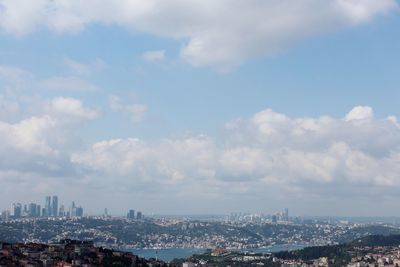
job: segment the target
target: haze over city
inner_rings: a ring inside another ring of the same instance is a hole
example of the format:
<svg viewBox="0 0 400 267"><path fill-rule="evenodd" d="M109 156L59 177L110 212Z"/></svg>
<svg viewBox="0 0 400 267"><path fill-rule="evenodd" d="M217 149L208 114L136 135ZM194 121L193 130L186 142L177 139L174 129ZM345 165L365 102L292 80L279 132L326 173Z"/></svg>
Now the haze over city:
<svg viewBox="0 0 400 267"><path fill-rule="evenodd" d="M400 31L399 2L395 0L251 0L180 1L144 0L103 1L0 0L0 210L11 209L13 203L38 203L44 206L45 196L58 196L60 203L78 202L90 214L102 214L105 208L112 214L125 215L130 208L148 214L228 214L232 212L276 213L288 208L294 216L310 215L365 216L399 216L398 209L400 182L400 112L399 108L400 90Z"/></svg>

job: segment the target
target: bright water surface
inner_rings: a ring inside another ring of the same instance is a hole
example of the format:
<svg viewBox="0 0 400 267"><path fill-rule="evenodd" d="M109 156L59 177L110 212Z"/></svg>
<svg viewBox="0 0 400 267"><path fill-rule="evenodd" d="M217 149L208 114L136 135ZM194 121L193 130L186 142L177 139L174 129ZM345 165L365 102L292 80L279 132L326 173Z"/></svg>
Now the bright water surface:
<svg viewBox="0 0 400 267"><path fill-rule="evenodd" d="M132 249L128 251L138 256L146 259L153 258L157 258L167 262L172 260L176 258L186 258L194 254L201 254L207 251L204 249L195 249L173 248L168 249ZM306 245L294 244L292 245L276 245L268 248L250 249L242 250L243 252L247 251L250 252L263 253L283 251L299 249L306 247Z"/></svg>

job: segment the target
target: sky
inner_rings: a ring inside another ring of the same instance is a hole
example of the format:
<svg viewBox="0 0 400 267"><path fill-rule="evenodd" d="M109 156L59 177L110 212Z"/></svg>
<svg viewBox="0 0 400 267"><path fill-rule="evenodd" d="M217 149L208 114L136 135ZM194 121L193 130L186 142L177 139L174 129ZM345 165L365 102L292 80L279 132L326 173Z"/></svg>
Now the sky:
<svg viewBox="0 0 400 267"><path fill-rule="evenodd" d="M395 0L195 0L0 0L0 210L10 209L14 202L43 204L46 195L57 195L67 207L72 200L84 206L86 213L101 214L106 207L111 214L124 214L129 209L141 210L146 214L217 214L242 211L272 213L287 207L293 215L397 216L400 185L400 112L398 103L400 98L400 3Z"/></svg>

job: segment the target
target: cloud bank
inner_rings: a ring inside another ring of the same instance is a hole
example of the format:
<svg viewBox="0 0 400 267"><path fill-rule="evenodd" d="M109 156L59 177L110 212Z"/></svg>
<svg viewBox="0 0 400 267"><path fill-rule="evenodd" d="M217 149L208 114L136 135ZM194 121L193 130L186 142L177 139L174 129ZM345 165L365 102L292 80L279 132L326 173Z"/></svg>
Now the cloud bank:
<svg viewBox="0 0 400 267"><path fill-rule="evenodd" d="M357 106L340 118L325 116L318 117L294 118L267 108L248 118L239 119L226 123L223 136L189 135L173 138L169 137L151 141L137 138L119 138L99 141L84 148L76 138L76 129L86 122L96 118L97 111L87 107L78 99L57 97L48 100L42 113L14 123L0 122L0 137L3 141L0 145L0 180L3 186L0 191L18 188L36 188L41 194L55 192L59 187L69 191L76 186L83 190L95 190L111 195L130 195L134 190L136 197L145 196L156 202L166 198L174 200L186 199L186 208L195 199L219 201L230 199L264 199L266 195L288 196L293 199L311 200L372 198L385 196L395 198L400 187L400 124L395 116L380 119L376 118L371 107Z"/></svg>
<svg viewBox="0 0 400 267"><path fill-rule="evenodd" d="M75 153L71 157L72 162L95 172L97 177L103 177L107 183L109 177L113 177L112 181L131 187L146 184L156 187L167 186L165 190L177 194L192 192L194 188L206 195L244 194L251 194L255 191L271 188L300 195L336 196L340 194L356 194L372 195L400 187L400 180L398 176L400 159L400 126L396 118L373 119L371 107L356 107L343 118L339 119L325 116L318 118L292 118L268 109L257 113L249 119L243 119L228 124L224 138L220 139L202 135L171 138L150 142L133 138L105 140L94 144L87 150ZM358 188L364 188L363 192L358 192Z"/></svg>
<svg viewBox="0 0 400 267"><path fill-rule="evenodd" d="M25 35L41 27L57 32L79 32L92 25L98 24L107 25L113 24L137 31L168 38L174 38L183 42L180 54L183 59L194 66L207 66L224 71L231 69L250 59L269 55L285 49L297 41L313 35L360 25L399 7L395 0L300 0L296 1L286 0L218 0L212 1L190 0L172 0L167 2L160 0L89 0L85 1L73 0L33 0L29 1L19 0L0 0L0 28L9 33L17 35Z"/></svg>

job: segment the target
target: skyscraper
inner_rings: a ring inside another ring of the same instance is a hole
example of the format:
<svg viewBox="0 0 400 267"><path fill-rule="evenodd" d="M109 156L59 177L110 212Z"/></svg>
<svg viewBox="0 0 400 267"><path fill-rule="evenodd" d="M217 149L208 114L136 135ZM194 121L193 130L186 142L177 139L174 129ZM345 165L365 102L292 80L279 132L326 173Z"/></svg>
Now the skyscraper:
<svg viewBox="0 0 400 267"><path fill-rule="evenodd" d="M64 205L61 205L59 209L59 215L60 217L64 217L65 215L65 209Z"/></svg>
<svg viewBox="0 0 400 267"><path fill-rule="evenodd" d="M127 218L129 220L134 220L135 218L135 211L131 209L131 210L128 211Z"/></svg>
<svg viewBox="0 0 400 267"><path fill-rule="evenodd" d="M55 217L59 216L58 215L58 196L53 196L52 200L52 204L51 209L52 210L51 215Z"/></svg>
<svg viewBox="0 0 400 267"><path fill-rule="evenodd" d="M285 208L284 213L284 219L285 221L289 221L289 215L288 208Z"/></svg>
<svg viewBox="0 0 400 267"><path fill-rule="evenodd" d="M37 204L33 203L30 203L28 207L28 213L29 217L36 217L37 215Z"/></svg>
<svg viewBox="0 0 400 267"><path fill-rule="evenodd" d="M51 216L51 196L46 196L45 205L45 214L42 216Z"/></svg>
<svg viewBox="0 0 400 267"><path fill-rule="evenodd" d="M83 217L83 209L80 205L79 207L76 207L76 217Z"/></svg>
<svg viewBox="0 0 400 267"><path fill-rule="evenodd" d="M8 210L4 210L6 211L1 212L1 220L4 221L8 221L10 218L10 211Z"/></svg>
<svg viewBox="0 0 400 267"><path fill-rule="evenodd" d="M14 218L16 219L21 218L22 212L22 205L19 203L15 203L13 204L14 214Z"/></svg>
<svg viewBox="0 0 400 267"><path fill-rule="evenodd" d="M138 211L137 214L137 219L140 220L142 219L142 212Z"/></svg>
<svg viewBox="0 0 400 267"><path fill-rule="evenodd" d="M41 205L37 204L36 209L36 216L39 217L41 216Z"/></svg>
<svg viewBox="0 0 400 267"><path fill-rule="evenodd" d="M70 211L70 215L71 217L75 217L76 215L76 210L75 203L73 200L72 203Z"/></svg>

